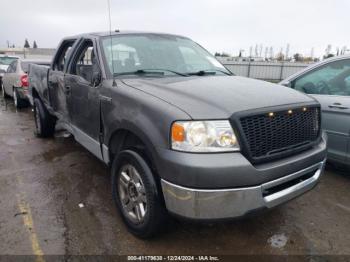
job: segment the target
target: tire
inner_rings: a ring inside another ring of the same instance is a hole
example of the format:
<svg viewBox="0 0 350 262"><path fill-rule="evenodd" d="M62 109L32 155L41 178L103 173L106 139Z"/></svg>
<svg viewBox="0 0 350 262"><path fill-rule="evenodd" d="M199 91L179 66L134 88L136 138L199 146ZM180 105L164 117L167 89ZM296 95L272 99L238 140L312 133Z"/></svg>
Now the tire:
<svg viewBox="0 0 350 262"><path fill-rule="evenodd" d="M6 94L4 86L2 84L2 97L5 99L10 97Z"/></svg>
<svg viewBox="0 0 350 262"><path fill-rule="evenodd" d="M23 108L27 106L27 102L25 100L21 99L16 88L13 88L13 99L15 107L19 109L22 108Z"/></svg>
<svg viewBox="0 0 350 262"><path fill-rule="evenodd" d="M34 101L34 116L36 132L35 132L38 137L43 137L41 138L50 137L54 136L56 120L55 117L50 114L41 101L37 98L35 98Z"/></svg>
<svg viewBox="0 0 350 262"><path fill-rule="evenodd" d="M112 195L118 210L129 231L134 235L140 238L151 238L164 229L164 228L167 223L167 212L165 208L163 198L157 187L157 185L151 170L144 158L139 154L132 150L127 150L120 152L113 162L111 171ZM128 183L125 175L130 179ZM133 173L132 168L134 168L135 173ZM143 213L141 207L143 204Z"/></svg>

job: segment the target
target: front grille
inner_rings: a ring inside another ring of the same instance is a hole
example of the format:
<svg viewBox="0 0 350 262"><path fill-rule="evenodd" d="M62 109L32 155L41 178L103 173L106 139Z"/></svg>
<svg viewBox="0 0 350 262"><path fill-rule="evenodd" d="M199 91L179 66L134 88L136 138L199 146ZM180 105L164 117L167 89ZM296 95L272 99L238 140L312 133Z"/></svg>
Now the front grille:
<svg viewBox="0 0 350 262"><path fill-rule="evenodd" d="M246 146L246 150L250 158L256 162L269 159L273 159L291 154L309 146L318 139L320 132L320 111L319 107L307 107L303 108L289 109L271 113L260 114L241 118L240 122Z"/></svg>

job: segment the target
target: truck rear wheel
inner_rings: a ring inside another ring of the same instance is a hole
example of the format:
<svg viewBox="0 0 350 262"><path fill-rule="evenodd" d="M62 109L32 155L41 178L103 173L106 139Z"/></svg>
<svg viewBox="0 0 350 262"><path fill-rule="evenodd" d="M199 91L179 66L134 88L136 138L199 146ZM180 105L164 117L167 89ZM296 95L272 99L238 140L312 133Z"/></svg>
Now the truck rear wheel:
<svg viewBox="0 0 350 262"><path fill-rule="evenodd" d="M44 106L42 102L38 98L34 98L34 117L35 121L36 135L39 137L50 137L54 135L55 129L56 120L55 119L48 111Z"/></svg>
<svg viewBox="0 0 350 262"><path fill-rule="evenodd" d="M113 162L112 167L112 172L111 176L112 182L112 192L113 198L125 224L130 232L136 236L142 238L149 238L157 234L166 224L167 213L163 203L161 194L158 189L150 168L142 156L133 150L126 150L121 152L120 152Z"/></svg>

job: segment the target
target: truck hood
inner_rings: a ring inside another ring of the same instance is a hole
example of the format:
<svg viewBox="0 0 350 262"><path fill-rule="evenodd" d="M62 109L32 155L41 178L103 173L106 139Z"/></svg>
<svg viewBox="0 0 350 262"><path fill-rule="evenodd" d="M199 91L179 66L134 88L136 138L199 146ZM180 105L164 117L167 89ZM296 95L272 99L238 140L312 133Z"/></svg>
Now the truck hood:
<svg viewBox="0 0 350 262"><path fill-rule="evenodd" d="M143 79L123 79L124 83L161 99L179 108L184 111L194 119L213 119L228 118L234 113L241 111L268 107L316 101L311 98L290 88L258 80L235 76L203 76L201 77L176 77Z"/></svg>

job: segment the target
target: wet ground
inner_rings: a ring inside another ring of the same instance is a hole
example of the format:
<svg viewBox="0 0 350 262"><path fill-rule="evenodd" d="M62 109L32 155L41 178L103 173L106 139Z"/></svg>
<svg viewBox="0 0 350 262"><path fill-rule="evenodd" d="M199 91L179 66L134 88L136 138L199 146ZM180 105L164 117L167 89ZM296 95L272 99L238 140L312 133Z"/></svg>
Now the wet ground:
<svg viewBox="0 0 350 262"><path fill-rule="evenodd" d="M350 254L350 172L341 172L328 169L317 187L303 196L282 206L256 216L224 224L201 225L176 221L172 222L170 230L157 238L147 241L139 240L128 233L115 209L111 196L109 170L96 158L71 138L58 137L51 139L38 139L33 135L34 123L31 109L16 111L11 103L6 107L1 99L0 116L0 254L79 254L83 255L116 254L130 255L143 254L161 255L240 254Z"/></svg>

